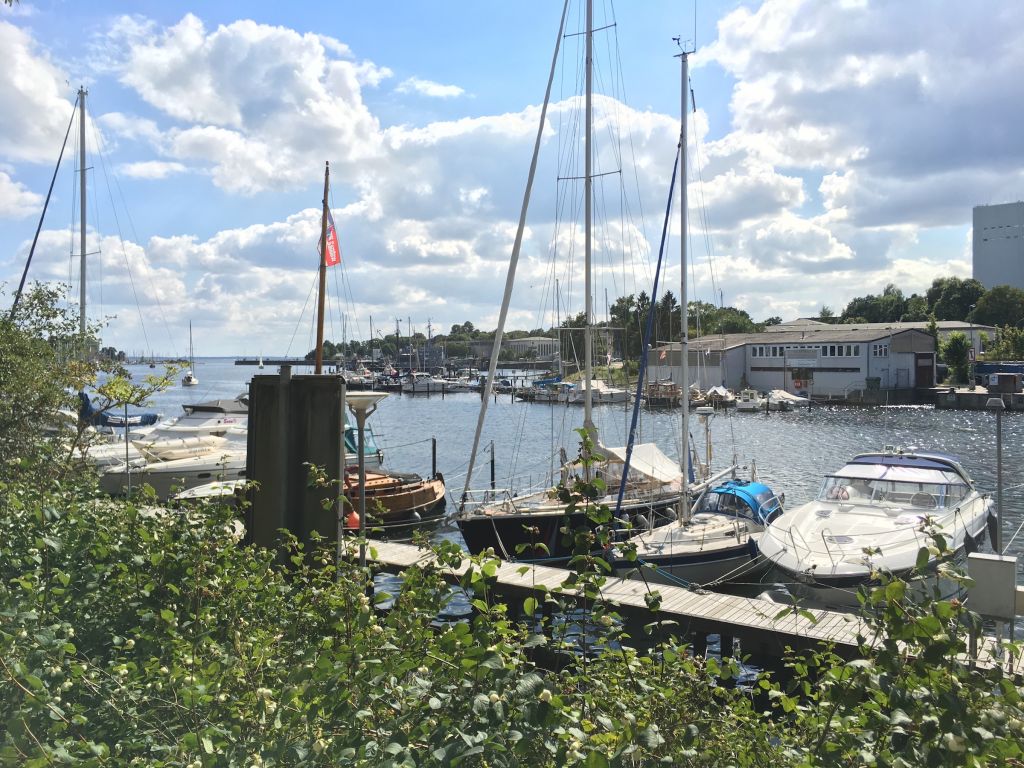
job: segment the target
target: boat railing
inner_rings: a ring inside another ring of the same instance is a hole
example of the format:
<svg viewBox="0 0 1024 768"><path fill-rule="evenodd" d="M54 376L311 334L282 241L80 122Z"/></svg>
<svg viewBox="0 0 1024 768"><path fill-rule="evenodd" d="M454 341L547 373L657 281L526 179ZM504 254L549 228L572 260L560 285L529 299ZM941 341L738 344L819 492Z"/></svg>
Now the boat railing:
<svg viewBox="0 0 1024 768"><path fill-rule="evenodd" d="M834 535L829 528L822 528L820 535L827 554L834 569L836 562L832 555L831 549L828 542L830 536L834 539Z"/></svg>

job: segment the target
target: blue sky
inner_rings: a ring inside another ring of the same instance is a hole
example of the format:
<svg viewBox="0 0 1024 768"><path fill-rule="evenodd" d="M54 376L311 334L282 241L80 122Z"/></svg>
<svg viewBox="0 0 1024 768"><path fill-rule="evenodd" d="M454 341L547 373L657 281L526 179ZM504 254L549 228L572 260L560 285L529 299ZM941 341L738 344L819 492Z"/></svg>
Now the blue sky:
<svg viewBox="0 0 1024 768"><path fill-rule="evenodd" d="M372 329L446 330L466 320L491 329L496 321L561 7L559 2L410 2L305 3L26 2L0 9L0 39L7 63L0 75L0 279L5 307L19 278L78 86L89 87L90 251L97 249L88 284L92 320L109 318L103 340L133 353L181 354L192 319L198 354L304 354L312 337L311 302L324 160L332 165L332 203L345 263L331 274L328 338L367 337ZM608 298L649 289L678 125L679 73L672 36L697 41L690 72L696 101L690 141L691 297L711 302L719 294L757 319L809 315L895 283L908 292L924 290L938 275L970 276L970 207L1022 198L1024 151L1020 141L1024 52L1018 42L1024 11L1015 4L984 2L749 0L693 4L653 1L638 3L595 2L596 25L616 24L595 35L598 191L594 297L599 319ZM578 175L577 37L567 37L556 80L509 326L535 329L583 306L575 235L579 229L579 183L554 180ZM65 160L29 279L77 281L70 259L75 163ZM661 284L679 293L678 240ZM583 6L570 5L569 33L577 31Z"/></svg>

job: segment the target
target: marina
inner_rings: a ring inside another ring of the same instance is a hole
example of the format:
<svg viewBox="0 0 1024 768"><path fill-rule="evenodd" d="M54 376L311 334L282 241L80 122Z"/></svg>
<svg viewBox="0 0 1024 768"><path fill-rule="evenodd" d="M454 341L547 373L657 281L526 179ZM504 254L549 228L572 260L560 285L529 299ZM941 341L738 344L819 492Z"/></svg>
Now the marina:
<svg viewBox="0 0 1024 768"><path fill-rule="evenodd" d="M717 412L708 423L712 446L711 469L726 467L734 453L743 465L755 460L758 475L786 498L787 509L808 502L818 494L824 469L840 466L856 454L887 445L933 450L957 455L981 491L995 498L997 483L995 416L985 411L940 410L930 406L863 407L817 406L788 412ZM524 402L502 394L492 401L482 437L485 468L493 455L493 476L487 468L478 472L475 486L482 491L522 493L557 483L560 447L573 457L578 449L578 406ZM468 393L430 399L393 393L381 400L368 422L385 456L385 467L429 476L435 462L432 439L436 439L436 467L448 481L449 493L462 486L471 447L472 432L480 409L480 395ZM1006 554L1024 556L1024 500L1020 469L1024 456L1024 422L1013 412L1002 417L1003 506L1002 527ZM175 416L183 403L216 397L231 398L246 389L252 369L234 366L232 359L198 358L195 363L202 385L190 391L176 386L157 394L148 409ZM644 439L656 443L667 456L678 456L679 420L676 410L642 411L640 429ZM629 410L622 406L595 406L595 417L609 442L624 441L628 428ZM462 543L456 527L441 525L434 534ZM691 427L699 452L703 450L701 432L693 416ZM137 377L150 373L144 365L131 368ZM449 498L448 510L456 509L458 499ZM1018 573L1017 583L1024 583L1024 575Z"/></svg>

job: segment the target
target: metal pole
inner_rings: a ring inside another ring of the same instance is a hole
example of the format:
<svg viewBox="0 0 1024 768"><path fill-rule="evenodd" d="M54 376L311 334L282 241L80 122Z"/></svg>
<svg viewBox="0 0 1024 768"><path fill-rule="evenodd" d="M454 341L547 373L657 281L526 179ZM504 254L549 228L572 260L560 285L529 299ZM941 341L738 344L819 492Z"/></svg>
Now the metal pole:
<svg viewBox="0 0 1024 768"><path fill-rule="evenodd" d="M317 321L317 336L315 360L315 374L320 375L322 371L323 361L323 345L326 277L326 260L329 186L329 161L325 165L324 188L321 228L321 242L319 270Z"/></svg>
<svg viewBox="0 0 1024 768"><path fill-rule="evenodd" d="M130 499L131 493L131 479L129 459L129 446L128 435L129 431L128 416L128 405L126 402L124 406L125 426L125 432L124 436L125 446L125 472L127 480L127 495Z"/></svg>
<svg viewBox="0 0 1024 768"><path fill-rule="evenodd" d="M86 198L87 194L86 173L85 99L87 91L81 86L78 93L79 98L80 156L80 306L80 321L79 326L80 334L85 335L86 331L86 280L87 264L86 249L87 245L86 232Z"/></svg>
<svg viewBox="0 0 1024 768"><path fill-rule="evenodd" d="M431 437L432 447L432 477L437 477L437 442L436 437Z"/></svg>
<svg viewBox="0 0 1024 768"><path fill-rule="evenodd" d="M586 7L585 57L586 61L585 126L585 173L584 177L585 213L585 369L584 392L584 427L596 445L598 437L592 416L592 351L593 339L592 332L593 318L592 275L592 234L591 230L592 214L592 81L593 59L593 16L592 1L588 0Z"/></svg>
<svg viewBox="0 0 1024 768"><path fill-rule="evenodd" d="M1002 539L1003 499L1003 478L1002 455L1002 444L1001 423L1002 409L996 411L996 419L997 437L996 450L997 472L997 516L996 547L997 553L1002 557L1003 552Z"/></svg>
<svg viewBox="0 0 1024 768"><path fill-rule="evenodd" d="M490 485L492 492L496 487L496 478L495 455L494 442L491 440L490 449Z"/></svg>
<svg viewBox="0 0 1024 768"><path fill-rule="evenodd" d="M364 450L366 410L358 410L356 415L358 430L358 443L359 459L358 463L359 481L359 524L360 546L359 562L360 568L364 568L366 564L366 554L365 531L366 522L365 485L365 454Z"/></svg>

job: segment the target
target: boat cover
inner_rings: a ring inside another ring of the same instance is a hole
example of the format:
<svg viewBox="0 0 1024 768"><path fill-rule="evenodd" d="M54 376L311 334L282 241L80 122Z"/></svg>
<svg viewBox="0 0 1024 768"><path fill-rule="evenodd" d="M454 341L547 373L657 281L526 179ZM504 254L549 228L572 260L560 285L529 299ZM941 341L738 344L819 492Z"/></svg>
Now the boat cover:
<svg viewBox="0 0 1024 768"><path fill-rule="evenodd" d="M78 393L80 403L79 412L79 419L88 425L121 428L135 426L148 426L156 424L159 419L159 414L150 412L128 414L126 418L124 414L116 414L106 411L97 411L89 397L83 390Z"/></svg>
<svg viewBox="0 0 1024 768"><path fill-rule="evenodd" d="M682 471L678 464L667 456L653 443L639 443L634 445L632 454L630 458L630 469L660 482L667 483L682 480ZM627 447L616 447L600 446L598 451L609 459L624 463Z"/></svg>
<svg viewBox="0 0 1024 768"><path fill-rule="evenodd" d="M966 485L963 478L951 470L944 470L928 468L907 466L889 466L881 464L866 464L850 463L834 474L836 477L853 479L882 480L901 482L928 483L958 485Z"/></svg>
<svg viewBox="0 0 1024 768"><path fill-rule="evenodd" d="M729 390L722 386L717 386L717 385L708 389L706 393L709 397L713 395L720 397L728 397L732 395L732 394Z"/></svg>

